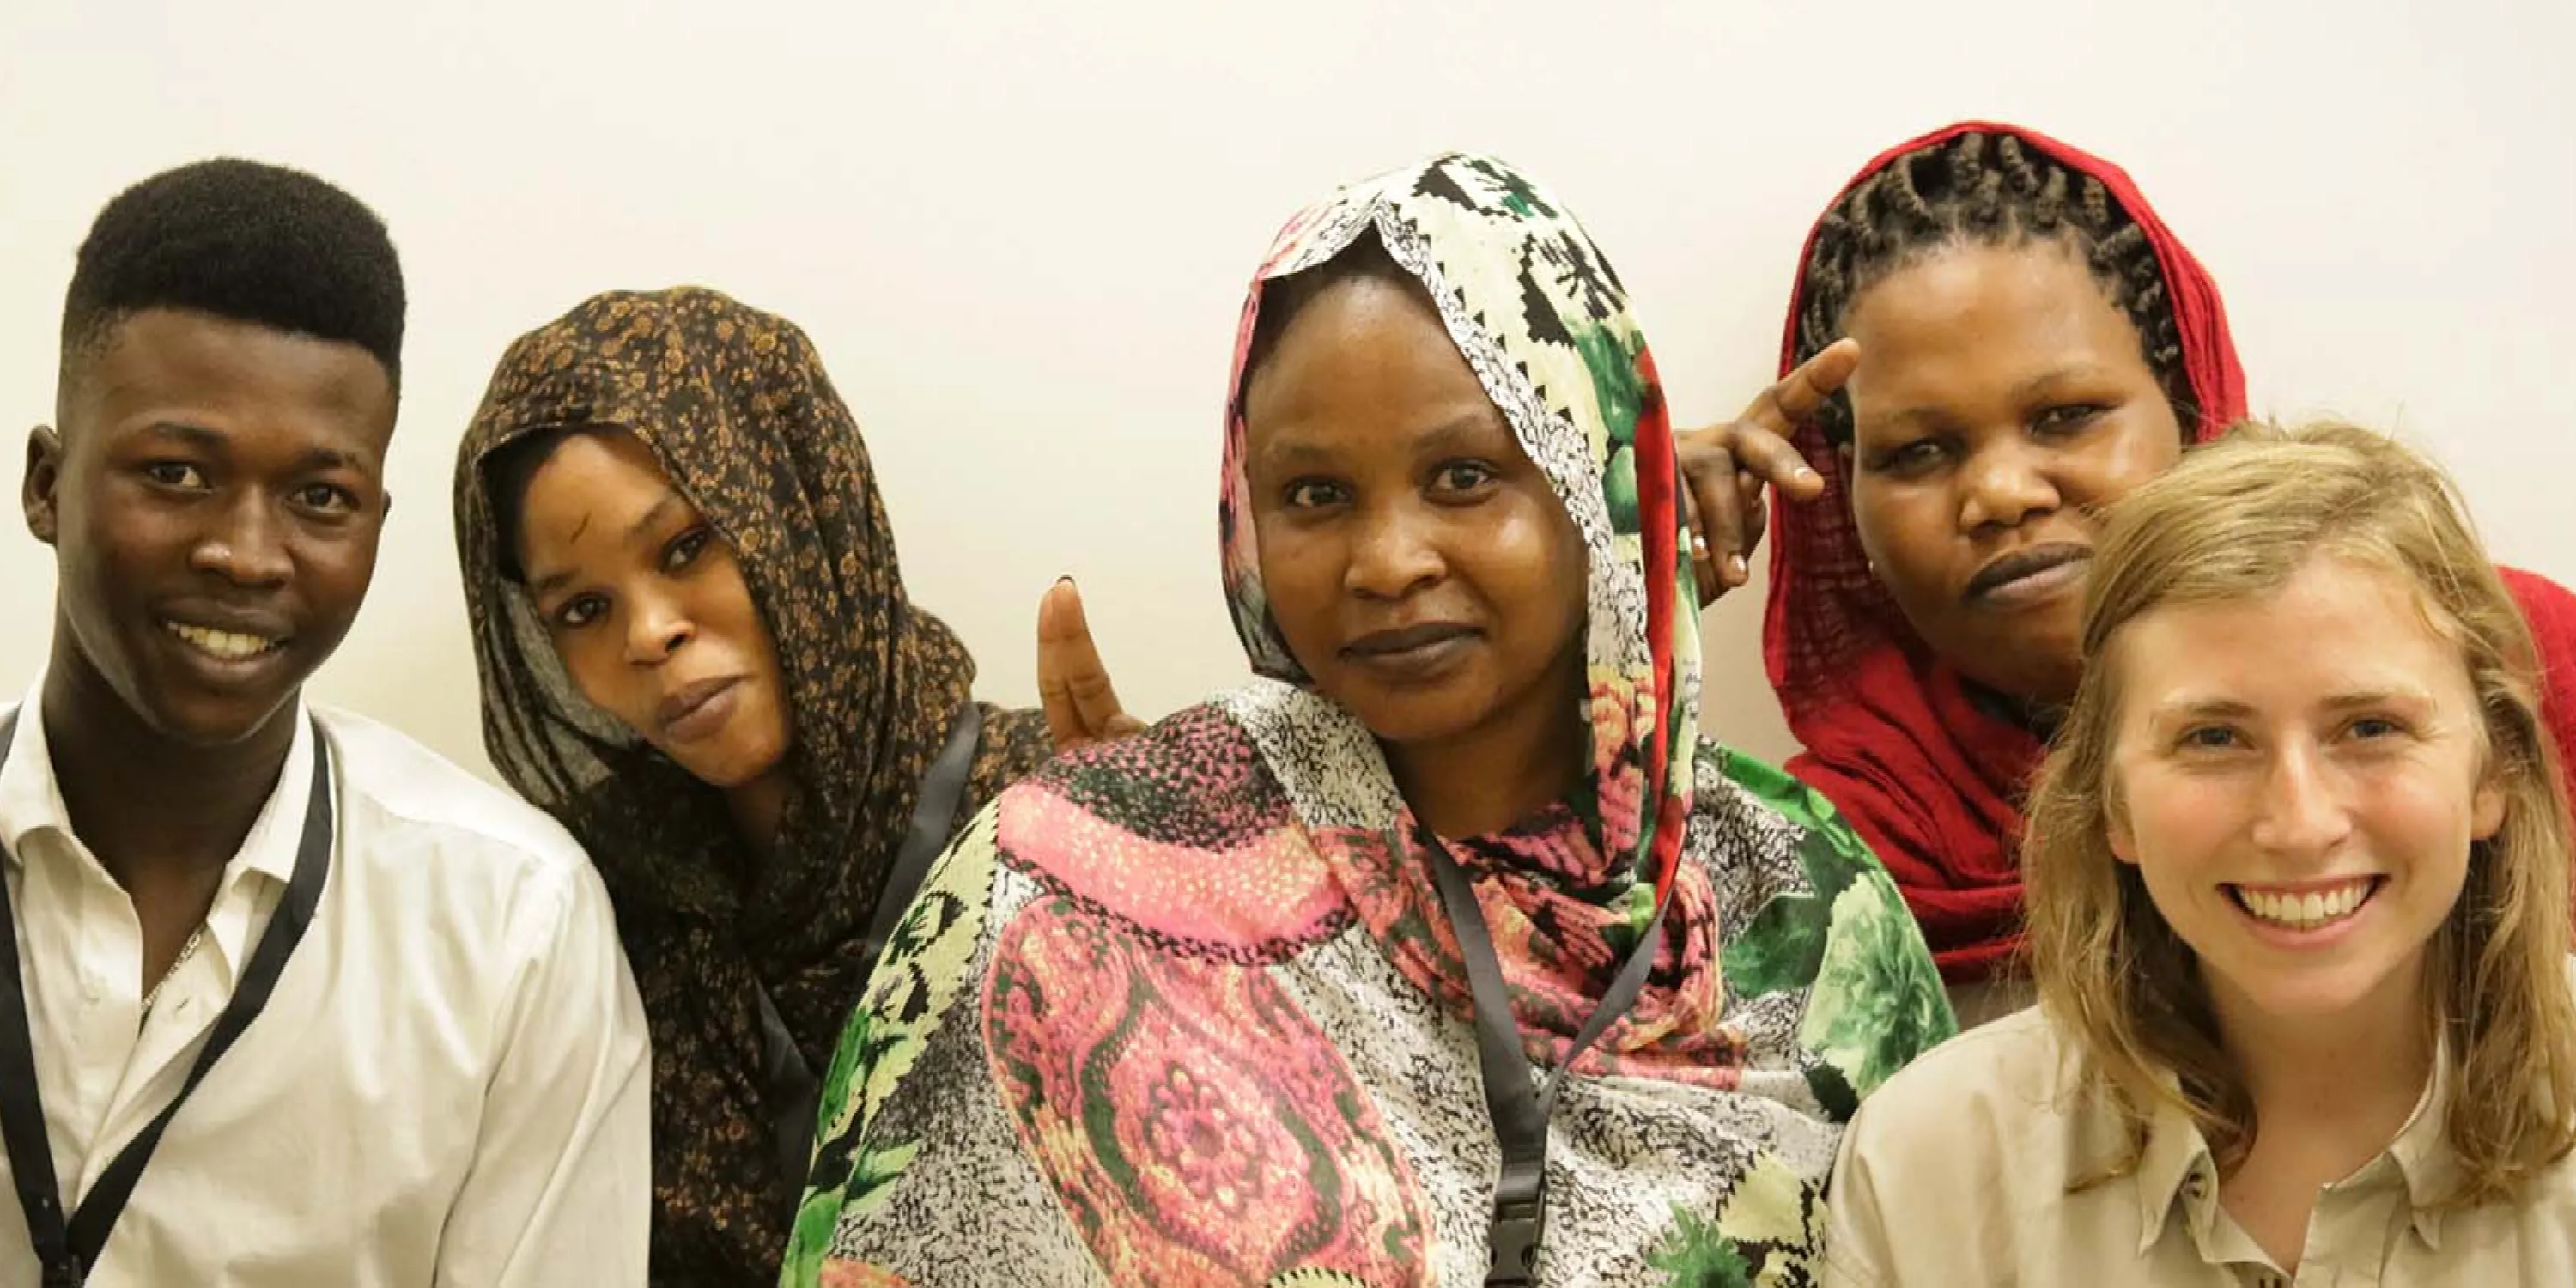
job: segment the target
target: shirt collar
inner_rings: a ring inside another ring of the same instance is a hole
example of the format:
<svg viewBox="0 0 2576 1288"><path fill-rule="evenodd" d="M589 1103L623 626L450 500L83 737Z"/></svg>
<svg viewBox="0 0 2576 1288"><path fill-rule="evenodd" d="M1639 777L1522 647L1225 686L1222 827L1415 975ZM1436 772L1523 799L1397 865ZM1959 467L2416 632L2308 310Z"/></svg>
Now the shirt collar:
<svg viewBox="0 0 2576 1288"><path fill-rule="evenodd" d="M2182 1204L2193 1241L2205 1249L2218 1206L2218 1178L2214 1159L2197 1124L2177 1100L2159 1095L2152 1110L2146 1143L2134 1174L2139 1204L2139 1255L2144 1256L2159 1241L2177 1203Z"/></svg>
<svg viewBox="0 0 2576 1288"><path fill-rule="evenodd" d="M263 874L282 884L291 878L311 800L311 781L316 753L313 722L299 695L292 712L295 725L288 753L274 788L228 867L229 872L249 871Z"/></svg>
<svg viewBox="0 0 2576 1288"><path fill-rule="evenodd" d="M2160 1238L2176 1204L2181 1203L2192 1239L2206 1252L2219 1207L2218 1178L2213 1157L2197 1123L2175 1099L2159 1098L2151 1118L2148 1138L2135 1173L2140 1222L2139 1255L2145 1255ZM2392 1170L2405 1189L2412 1227L2430 1249L2438 1251L2441 1213L2437 1205L2451 1192L2457 1176L2457 1161L2450 1148L2446 1130L2450 1080L2446 1044L2437 1044L2431 1077L2409 1118L2386 1150L2335 1186L2362 1187L2386 1183Z"/></svg>
<svg viewBox="0 0 2576 1288"><path fill-rule="evenodd" d="M13 863L24 862L25 839L35 833L51 830L76 839L55 775L41 712L42 673L16 708L17 721L4 766L0 766L0 843L4 843ZM241 872L258 872L282 883L291 877L310 800L310 782L316 750L311 718L299 694L295 705L293 738L278 781L227 867L227 883Z"/></svg>
<svg viewBox="0 0 2576 1288"><path fill-rule="evenodd" d="M41 679L4 719L14 718L16 723L7 748L5 765L0 765L0 849L5 849L9 865L23 863L24 836L43 827L54 827L68 832L67 812L51 770L40 714Z"/></svg>
<svg viewBox="0 0 2576 1288"><path fill-rule="evenodd" d="M2442 1203L2455 1191L2460 1170L2447 1133L2452 1081L2446 1041L2436 1046L2432 1077L2409 1118L2383 1157L2393 1163L2405 1187L2414 1229L2430 1249L2438 1251Z"/></svg>

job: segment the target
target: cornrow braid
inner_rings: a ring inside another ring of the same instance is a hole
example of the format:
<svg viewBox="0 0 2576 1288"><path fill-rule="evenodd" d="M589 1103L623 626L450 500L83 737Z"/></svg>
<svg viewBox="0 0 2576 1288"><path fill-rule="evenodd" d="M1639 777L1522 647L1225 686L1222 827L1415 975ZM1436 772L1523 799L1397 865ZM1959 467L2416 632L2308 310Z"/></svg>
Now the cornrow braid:
<svg viewBox="0 0 2576 1288"><path fill-rule="evenodd" d="M1867 288L1945 247L1974 244L2004 247L2059 240L2073 249L2139 333L2143 356L2185 427L2198 423L2198 414L2184 369L2181 337L2164 276L2148 238L2098 179L2069 168L2009 135L1972 131L1904 154L1848 190L1822 217L1803 274L1804 294L1799 306L1796 358L1801 363L1840 338L1849 310ZM1815 417L1830 442L1849 443L1854 431L1847 396L1838 392L1819 408Z"/></svg>

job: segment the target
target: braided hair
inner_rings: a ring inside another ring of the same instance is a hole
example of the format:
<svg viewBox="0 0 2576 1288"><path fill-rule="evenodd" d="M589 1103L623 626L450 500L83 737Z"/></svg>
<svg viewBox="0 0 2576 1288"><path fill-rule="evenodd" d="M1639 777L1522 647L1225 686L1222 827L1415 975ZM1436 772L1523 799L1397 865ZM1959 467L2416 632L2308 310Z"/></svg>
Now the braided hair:
<svg viewBox="0 0 2576 1288"><path fill-rule="evenodd" d="M1865 291L1899 271L1948 248L1971 244L2002 247L2057 241L2074 252L2137 331L2144 359L2186 427L2199 419L2184 368L2182 340L2163 274L2149 239L2098 178L2071 169L2009 134L1970 131L1902 155L1847 190L1820 220L1807 263L1797 322L1796 361L1804 362L1840 338L1849 310ZM1854 432L1848 395L1837 391L1814 415L1830 443L1849 444Z"/></svg>

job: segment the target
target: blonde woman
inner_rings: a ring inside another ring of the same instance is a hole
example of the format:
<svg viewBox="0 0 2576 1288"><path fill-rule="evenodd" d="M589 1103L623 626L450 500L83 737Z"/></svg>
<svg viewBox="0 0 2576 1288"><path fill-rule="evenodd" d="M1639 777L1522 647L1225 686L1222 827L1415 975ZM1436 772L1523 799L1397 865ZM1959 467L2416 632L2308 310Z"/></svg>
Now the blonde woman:
<svg viewBox="0 0 2576 1288"><path fill-rule="evenodd" d="M1831 1197L1828 1282L1860 1284L2576 1284L2576 1015L2567 966L2569 813L2543 723L2531 636L2436 466L2372 433L2329 425L2295 432L2245 427L2117 505L2088 585L2081 640L2086 674L2030 803L2030 953L2041 1005L1948 1044L1899 1075L1865 1106L1846 1137Z"/></svg>

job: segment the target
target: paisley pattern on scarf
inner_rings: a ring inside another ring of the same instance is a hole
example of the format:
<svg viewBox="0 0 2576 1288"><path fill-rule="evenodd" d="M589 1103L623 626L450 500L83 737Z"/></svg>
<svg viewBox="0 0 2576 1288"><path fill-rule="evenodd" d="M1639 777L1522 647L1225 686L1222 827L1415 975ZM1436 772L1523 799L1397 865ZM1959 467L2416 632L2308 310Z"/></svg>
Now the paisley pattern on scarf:
<svg viewBox="0 0 2576 1288"><path fill-rule="evenodd" d="M991 892L976 953L938 1005L872 997L843 1038L863 1063L895 1033L928 1035L887 1096L827 1107L825 1156L887 1159L864 1200L836 1200L820 1173L782 1283L1383 1286L1482 1281L1496 1163L1457 945L1437 907L1414 822L1368 729L1310 688L1269 622L1241 471L1241 408L1230 406L1221 518L1226 587L1257 680L1125 740L1059 758L1013 788L943 860ZM1880 1078L1950 1031L1949 1007L1892 884L1846 829L1803 797L1782 809L1782 779L1697 737L1697 651L1673 480L1676 466L1651 361L1609 265L1554 198L1500 161L1454 155L1353 186L1290 222L1260 273L1264 282L1325 261L1368 231L1417 279L1525 450L1553 482L1589 551L1588 689L1568 693L1594 729L1590 775L1566 798L1491 836L1451 838L1488 921L1529 1057L1556 1061L1658 906L1670 900L1642 998L1568 1077L1554 1120L1542 1281L1612 1285L1815 1282L1817 1214L1840 1123Z"/></svg>

